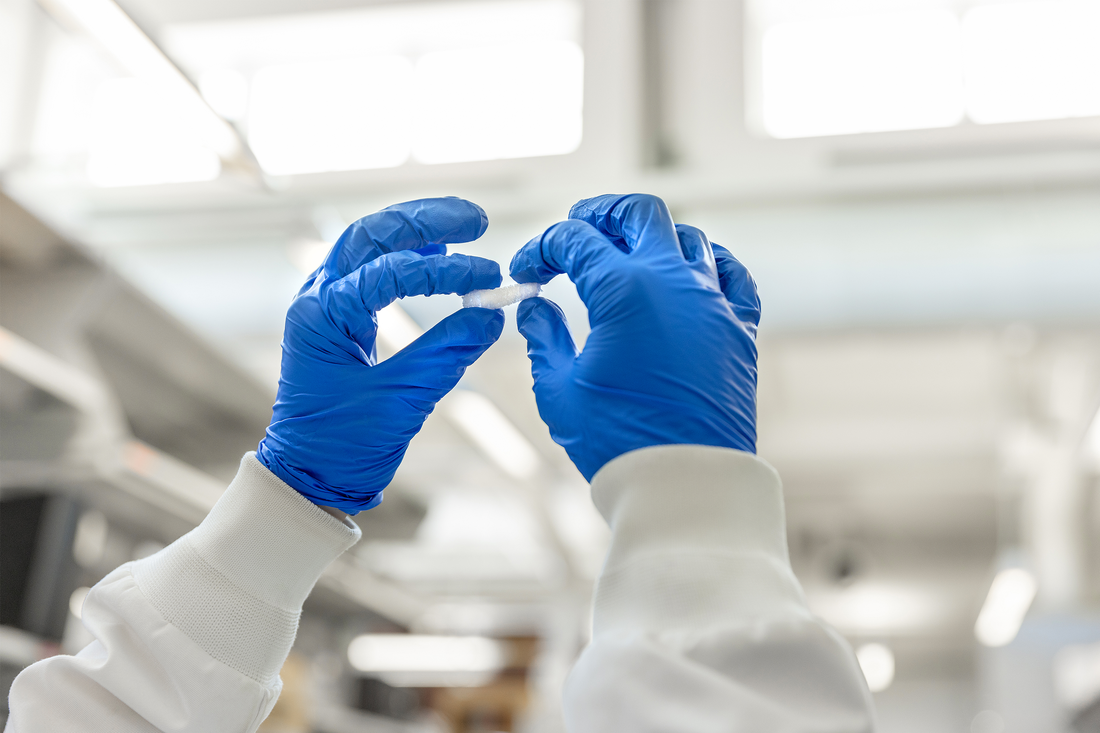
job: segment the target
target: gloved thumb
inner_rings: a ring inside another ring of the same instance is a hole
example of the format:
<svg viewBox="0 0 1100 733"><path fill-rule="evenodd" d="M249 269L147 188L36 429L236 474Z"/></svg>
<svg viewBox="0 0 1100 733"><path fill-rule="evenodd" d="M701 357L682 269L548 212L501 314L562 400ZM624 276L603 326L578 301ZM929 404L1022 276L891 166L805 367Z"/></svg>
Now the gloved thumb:
<svg viewBox="0 0 1100 733"><path fill-rule="evenodd" d="M416 403L427 414L438 400L458 383L468 366L478 359L501 335L504 323L503 311L477 308L464 308L445 318L399 352L374 368L388 372L386 382L407 396L410 402Z"/></svg>
<svg viewBox="0 0 1100 733"><path fill-rule="evenodd" d="M529 357L531 361L536 393L541 386L562 377L576 357L577 351L567 325L566 319L559 306L546 298L536 297L521 302L518 307L517 318L518 330L527 339Z"/></svg>

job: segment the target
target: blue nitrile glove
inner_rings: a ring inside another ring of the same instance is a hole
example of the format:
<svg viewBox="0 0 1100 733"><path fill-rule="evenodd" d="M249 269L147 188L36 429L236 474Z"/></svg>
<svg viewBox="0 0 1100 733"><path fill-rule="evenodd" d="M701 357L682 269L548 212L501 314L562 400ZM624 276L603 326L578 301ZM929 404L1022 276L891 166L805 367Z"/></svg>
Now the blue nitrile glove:
<svg viewBox="0 0 1100 733"><path fill-rule="evenodd" d="M353 513L377 506L412 440L438 401L456 385L466 369L500 336L504 321L502 310L462 309L441 321L406 348L380 364L376 360L377 311L402 296L465 292L500 286L500 269L494 261L463 255L443 256L447 243L470 242L484 233L488 221L482 208L461 199L446 198L399 203L353 223L341 236L320 268L307 280L288 310L282 348L281 376L272 421L256 455L277 476L315 503Z"/></svg>
<svg viewBox="0 0 1100 733"><path fill-rule="evenodd" d="M650 195L602 196L578 202L570 212L570 219L557 224L519 250L510 264L515 281L546 283L559 273L567 273L588 309L591 332L579 356L561 310L549 300L534 297L519 304L518 329L527 339L539 412L555 438L588 481L605 463L631 450L663 444L700 444L755 452L756 332L761 308L755 284L745 267L723 248L712 244L698 228L674 224L663 201Z"/></svg>

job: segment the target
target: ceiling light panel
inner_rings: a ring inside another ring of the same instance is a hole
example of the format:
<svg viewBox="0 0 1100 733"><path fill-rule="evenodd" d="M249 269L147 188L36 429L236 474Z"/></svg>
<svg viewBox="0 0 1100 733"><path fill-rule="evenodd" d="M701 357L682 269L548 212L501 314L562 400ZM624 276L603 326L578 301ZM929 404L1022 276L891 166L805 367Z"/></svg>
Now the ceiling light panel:
<svg viewBox="0 0 1100 733"><path fill-rule="evenodd" d="M857 660L868 684L870 692L880 692L888 688L893 683L895 672L895 658L891 648L879 643L871 643L860 646L856 651Z"/></svg>
<svg viewBox="0 0 1100 733"><path fill-rule="evenodd" d="M87 173L93 184L104 187L207 181L217 178L221 170L220 160L215 152L190 133L193 107L184 96L173 94L168 87L142 79L124 78L105 81L96 90L89 134Z"/></svg>
<svg viewBox="0 0 1100 733"><path fill-rule="evenodd" d="M975 624L975 636L984 646L995 647L1003 646L1015 640L1038 589L1036 578L1028 571L1018 567L1003 569L995 576L986 599Z"/></svg>
<svg viewBox="0 0 1100 733"><path fill-rule="evenodd" d="M394 167L411 158L428 164L563 154L576 149L580 142L584 60L580 49L580 6L576 0L504 0L493 2L416 3L344 11L169 26L162 35L164 45L179 63L200 79L235 73L247 80L248 111L243 120L249 141L266 172L277 175Z"/></svg>
<svg viewBox="0 0 1100 733"><path fill-rule="evenodd" d="M416 65L416 87L419 98L431 100L438 112L417 116L415 159L426 164L563 154L576 150L580 142L582 130L583 55L576 43L562 41L533 44L516 44L448 50L424 55ZM477 93L471 93L470 84L476 79Z"/></svg>
<svg viewBox="0 0 1100 733"><path fill-rule="evenodd" d="M236 139L231 129L204 104L191 83L150 39L113 0L47 0L44 4L55 17L64 18L88 35L133 77L155 84L165 95L173 98L178 106L178 114L182 114L188 124L205 144L223 156L230 157L238 153Z"/></svg>
<svg viewBox="0 0 1100 733"><path fill-rule="evenodd" d="M978 0L752 0L746 60L749 122L773 138L791 138L949 127L968 120L980 124L1059 119L1100 115L1100 3L1090 0L1032 0L1024 3Z"/></svg>
<svg viewBox="0 0 1100 733"><path fill-rule="evenodd" d="M207 104L192 83L113 0L41 0L44 7L65 26L84 35L131 78L105 79L93 85L93 94L77 119L88 122L87 171L89 179L98 186L117 186L213 180L221 173L220 159L233 160L241 153L237 133ZM68 74L70 81L84 74Z"/></svg>
<svg viewBox="0 0 1100 733"><path fill-rule="evenodd" d="M484 684L503 668L509 659L505 642L478 636L443 636L400 634L366 634L354 638L348 648L348 661L356 670L378 676L392 686L475 686Z"/></svg>
<svg viewBox="0 0 1100 733"><path fill-rule="evenodd" d="M765 34L762 45L763 111L765 128L772 136L782 138L951 126L963 118L963 94L958 23L953 14L938 7L901 12L837 17L776 25Z"/></svg>
<svg viewBox="0 0 1100 733"><path fill-rule="evenodd" d="M1039 2L1006 3L974 7L964 15L962 25L966 59L967 115L977 123L992 123L1065 118L1100 115L1100 3L1095 0L1043 0Z"/></svg>
<svg viewBox="0 0 1100 733"><path fill-rule="evenodd" d="M400 55L271 66L260 69L252 78L248 140L261 165L268 174L277 175L394 167L406 161L411 148L412 64Z"/></svg>
<svg viewBox="0 0 1100 733"><path fill-rule="evenodd" d="M845 588L822 590L808 595L811 609L843 633L870 635L908 634L927 630L942 622L945 616L944 599L929 587L910 584L863 581Z"/></svg>

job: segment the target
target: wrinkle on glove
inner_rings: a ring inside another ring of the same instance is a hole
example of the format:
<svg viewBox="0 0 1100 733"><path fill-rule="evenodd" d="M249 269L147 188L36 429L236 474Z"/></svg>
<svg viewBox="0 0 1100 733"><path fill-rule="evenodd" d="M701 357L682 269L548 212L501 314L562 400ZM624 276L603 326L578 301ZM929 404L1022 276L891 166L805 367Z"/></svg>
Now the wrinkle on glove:
<svg viewBox="0 0 1100 733"><path fill-rule="evenodd" d="M578 354L561 309L542 297L521 302L517 314L519 329L527 340L539 411L556 442L564 447L578 469L589 481L604 464L629 451L656 445L691 444L734 448L754 454L756 438L757 328L761 309L756 287L746 268L725 249L710 243L703 231L673 222L664 201L649 195L604 196L581 201L572 208L569 220L558 223L517 251L509 268L515 281L545 284L558 274L568 274L587 308L591 329L583 351Z"/></svg>
<svg viewBox="0 0 1100 733"><path fill-rule="evenodd" d="M404 296L467 292L500 286L501 276L497 263L478 257L444 254L448 243L469 241L482 235L488 222L480 207L458 198L420 200L396 205L353 223L300 291L287 313L279 388L271 423L256 455L267 468L314 503L356 513L379 504L409 445L438 401L458 383L467 368L501 335L504 319L500 310L463 309L447 317L387 361L378 364L375 346L378 330L377 311Z"/></svg>

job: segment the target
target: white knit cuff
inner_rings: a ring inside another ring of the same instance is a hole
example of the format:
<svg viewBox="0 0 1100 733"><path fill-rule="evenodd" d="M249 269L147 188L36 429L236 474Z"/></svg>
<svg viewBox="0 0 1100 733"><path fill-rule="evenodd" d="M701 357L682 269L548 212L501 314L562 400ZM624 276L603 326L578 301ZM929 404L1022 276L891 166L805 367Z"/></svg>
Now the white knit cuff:
<svg viewBox="0 0 1100 733"><path fill-rule="evenodd" d="M360 538L360 530L349 520L338 520L312 503L272 474L251 453L245 454L236 477L200 526L162 551L133 565L132 573L140 589L162 616L215 658L263 684L271 684L292 645L302 604L325 568Z"/></svg>
<svg viewBox="0 0 1100 733"><path fill-rule="evenodd" d="M596 474L591 485L594 504L612 527L612 544L597 588L595 629L695 627L716 621L711 616L748 617L777 612L779 605L802 614L804 607L802 592L790 569L781 486L777 472L756 455L731 449L690 445L669 445L636 450L612 460Z"/></svg>
<svg viewBox="0 0 1100 733"><path fill-rule="evenodd" d="M214 568L236 586L267 603L287 609L298 610L325 568L361 537L360 529L348 519L339 520L318 507L281 480L260 463L252 451L243 457L237 476L204 521L190 535L193 546Z"/></svg>
<svg viewBox="0 0 1100 733"><path fill-rule="evenodd" d="M609 561L640 550L651 551L656 547L673 548L704 547L766 552L787 560L784 507L779 476L771 466L755 455L732 449L693 445L666 445L634 450L607 463L593 478L590 489L597 508L615 532L616 546Z"/></svg>

